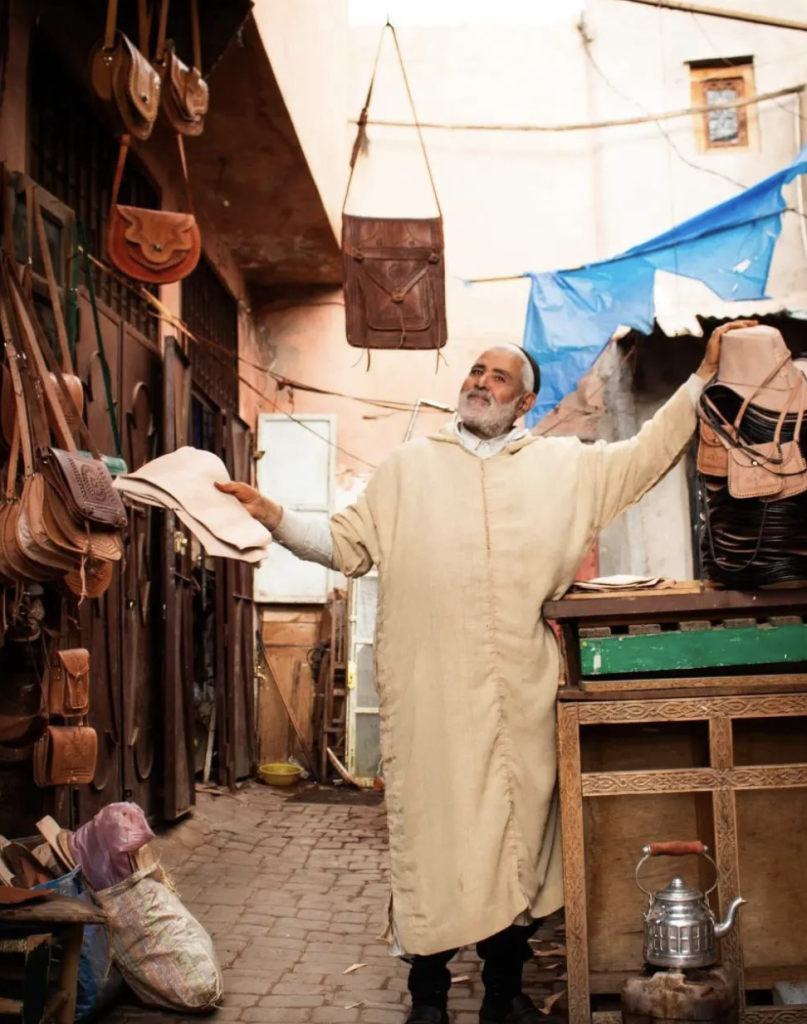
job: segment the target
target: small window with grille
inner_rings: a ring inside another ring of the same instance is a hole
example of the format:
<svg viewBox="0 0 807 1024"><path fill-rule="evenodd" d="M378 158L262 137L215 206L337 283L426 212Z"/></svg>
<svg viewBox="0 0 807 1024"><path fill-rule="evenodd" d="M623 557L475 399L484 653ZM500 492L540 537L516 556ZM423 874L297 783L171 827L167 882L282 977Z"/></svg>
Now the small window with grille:
<svg viewBox="0 0 807 1024"><path fill-rule="evenodd" d="M691 100L693 106L707 109L693 116L697 144L700 152L719 150L758 150L759 140L756 104L746 102L755 96L753 60L750 56L715 60L690 62Z"/></svg>

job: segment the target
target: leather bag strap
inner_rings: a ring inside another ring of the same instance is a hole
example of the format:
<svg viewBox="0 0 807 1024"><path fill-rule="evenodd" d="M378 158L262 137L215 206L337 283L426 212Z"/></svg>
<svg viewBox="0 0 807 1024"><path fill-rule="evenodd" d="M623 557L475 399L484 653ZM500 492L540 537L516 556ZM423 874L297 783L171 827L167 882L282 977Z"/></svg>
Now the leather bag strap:
<svg viewBox="0 0 807 1024"><path fill-rule="evenodd" d="M191 24L193 48L193 66L201 75L202 71L202 64L201 41L200 26L198 10L198 0L191 0Z"/></svg>
<svg viewBox="0 0 807 1024"><path fill-rule="evenodd" d="M117 24L117 8L118 4L117 0L108 0L107 12L103 48L105 50L111 50L113 47Z"/></svg>
<svg viewBox="0 0 807 1024"><path fill-rule="evenodd" d="M150 33L151 21L147 8L146 0L138 0L138 22L139 44L141 54L147 56L149 51L148 46Z"/></svg>
<svg viewBox="0 0 807 1024"><path fill-rule="evenodd" d="M131 142L131 136L127 134L121 135L121 144L118 157L111 196L110 207L113 208L117 205L118 197L129 147Z"/></svg>
<svg viewBox="0 0 807 1024"><path fill-rule="evenodd" d="M160 11L157 42L155 52L155 64L161 64L165 58L166 43L167 24L169 5L169 0L162 0Z"/></svg>
<svg viewBox="0 0 807 1024"><path fill-rule="evenodd" d="M2 212L3 216L4 238L4 248L10 258L14 259L13 224L13 205L11 191L11 183L5 160L0 165L2 172L0 179L2 183L3 193Z"/></svg>
<svg viewBox="0 0 807 1024"><path fill-rule="evenodd" d="M34 466L32 440L24 387L19 363L20 355L17 349L11 325L12 320L7 303L9 294L8 285L10 273L5 260L2 269L2 291L0 291L0 317L17 412L13 435L7 482L7 497L13 496L19 453L22 449L25 476L33 475ZM19 286L15 275L14 282Z"/></svg>
<svg viewBox="0 0 807 1024"><path fill-rule="evenodd" d="M350 160L350 172L343 202L342 211L344 213L358 158L366 133L368 114L381 51L384 38L387 28L391 31L408 98L425 163L429 180L439 215L442 219L442 212L420 124L418 118L395 27L388 21L381 31L366 99L358 120L358 129Z"/></svg>
<svg viewBox="0 0 807 1024"><path fill-rule="evenodd" d="M111 196L110 205L111 211L117 204L118 198L129 148L131 144L131 136L126 134L121 137L121 143ZM183 135L177 133L177 139L180 161L185 189L188 212L194 215L193 203L190 189Z"/></svg>
<svg viewBox="0 0 807 1024"><path fill-rule="evenodd" d="M101 456L90 432L76 409L57 360L41 332L41 328L33 313L26 309L19 284L12 281L15 302L21 325L21 334L27 350L26 354L35 367L45 399L56 423L56 433L61 446L67 451L75 454L78 450L72 435L72 430L76 429L81 439L96 460L100 460ZM44 417L44 410L36 403L33 417ZM72 425L67 418L63 408L71 409L74 414ZM60 403L56 391L57 387L65 404ZM51 372L56 379L56 387L51 378ZM46 438L50 436L45 421Z"/></svg>
<svg viewBox="0 0 807 1024"><path fill-rule="evenodd" d="M792 358L789 351L766 377L744 401L735 419L734 424L739 437L740 424L749 406L758 393L767 385L786 364Z"/></svg>

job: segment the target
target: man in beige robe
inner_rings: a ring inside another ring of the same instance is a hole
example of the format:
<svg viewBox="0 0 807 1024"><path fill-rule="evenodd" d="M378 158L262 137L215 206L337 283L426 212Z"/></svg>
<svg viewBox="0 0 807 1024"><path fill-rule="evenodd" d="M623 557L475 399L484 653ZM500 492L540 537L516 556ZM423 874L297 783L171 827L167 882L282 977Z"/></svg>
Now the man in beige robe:
<svg viewBox="0 0 807 1024"><path fill-rule="evenodd" d="M447 964L459 947L475 943L484 962L485 997L479 1017L484 1024L535 1024L545 1020L521 990L521 974L536 922L563 905L562 874L556 773L555 702L560 672L559 646L541 614L543 603L564 595L599 531L642 497L679 458L695 430L697 396L717 367L721 327L710 340L703 365L630 441L585 444L575 437L551 438L532 435L514 424L534 405L539 369L517 346L499 346L481 354L461 388L456 420L430 437L407 442L386 457L355 504L334 516L324 534L244 484L223 485L291 551L355 578L377 566L379 576L376 655L389 832L392 894L389 936L398 949L412 957L410 1024L444 1024L450 980Z"/></svg>

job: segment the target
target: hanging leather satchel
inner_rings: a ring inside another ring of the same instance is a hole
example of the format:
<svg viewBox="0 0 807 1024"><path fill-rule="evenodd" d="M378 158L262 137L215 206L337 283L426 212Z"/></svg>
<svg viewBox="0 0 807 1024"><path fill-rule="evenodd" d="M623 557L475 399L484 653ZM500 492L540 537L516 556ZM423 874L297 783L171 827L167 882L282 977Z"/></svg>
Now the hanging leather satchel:
<svg viewBox="0 0 807 1024"><path fill-rule="evenodd" d="M49 653L45 679L49 715L66 718L84 717L89 711L90 654L88 650L83 648L60 650L54 646Z"/></svg>
<svg viewBox="0 0 807 1024"><path fill-rule="evenodd" d="M438 214L432 218L375 218L346 214L345 209L357 159L364 140L375 75L374 69L350 160L350 172L343 208L342 246L347 340L353 346L368 349L441 349L447 341L443 224L438 196L407 78L395 29L389 23L382 32L379 53L387 26L392 33Z"/></svg>
<svg viewBox="0 0 807 1024"><path fill-rule="evenodd" d="M440 218L420 219L369 218L343 215L343 248L347 337L350 344L357 347L385 349L436 349L442 347L447 339L445 303L442 223Z"/></svg>
<svg viewBox="0 0 807 1024"><path fill-rule="evenodd" d="M91 783L94 777L97 760L98 743L96 730L85 725L75 726L55 726L49 725L44 734L35 744L33 758L34 781L37 786L42 787Z"/></svg>
<svg viewBox="0 0 807 1024"><path fill-rule="evenodd" d="M145 141L150 136L159 111L161 83L159 75L144 54L148 48L148 21L145 8L145 0L137 0L140 29L140 50L136 47L126 35L116 29L117 17L117 0L109 0L104 38L93 49L90 62L90 79L94 90L101 100L111 103L121 130Z"/></svg>
<svg viewBox="0 0 807 1024"><path fill-rule="evenodd" d="M176 282L188 276L195 269L201 254L201 237L192 209L182 135L177 135L187 199L190 212L185 213L146 209L118 204L117 200L129 144L129 137L123 136L113 189L107 236L107 254L110 261L119 271L132 278L146 283L165 284Z"/></svg>
<svg viewBox="0 0 807 1024"><path fill-rule="evenodd" d="M193 42L193 64L190 68L178 58L172 46L167 45L166 28L169 0L162 0L159 31L155 62L162 84L162 112L175 131L184 135L199 136L204 128L204 117L209 107L209 88L202 76L201 45L197 0L191 0L191 23Z"/></svg>

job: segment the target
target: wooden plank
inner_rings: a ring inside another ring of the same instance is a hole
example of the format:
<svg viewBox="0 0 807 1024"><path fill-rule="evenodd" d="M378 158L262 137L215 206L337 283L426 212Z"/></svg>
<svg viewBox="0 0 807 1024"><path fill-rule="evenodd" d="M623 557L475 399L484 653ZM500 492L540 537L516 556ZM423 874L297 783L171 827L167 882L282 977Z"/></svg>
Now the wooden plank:
<svg viewBox="0 0 807 1024"><path fill-rule="evenodd" d="M271 606L261 606L260 615L262 623L280 622L285 623L319 623L323 614L323 608L319 606L275 605Z"/></svg>
<svg viewBox="0 0 807 1024"><path fill-rule="evenodd" d="M624 621L636 615L677 614L714 618L725 612L746 612L758 617L778 610L787 609L797 614L807 611L807 588L783 590L749 591L733 590L707 590L701 593L690 593L667 590L648 592L631 592L622 597L610 595L589 595L584 599L569 597L546 603L543 607L543 617L560 622L620 617Z"/></svg>
<svg viewBox="0 0 807 1024"><path fill-rule="evenodd" d="M41 903L19 906L0 906L0 921L31 924L56 924L75 923L103 925L106 921L106 915L103 911L81 899L69 897L55 897Z"/></svg>
<svg viewBox="0 0 807 1024"><path fill-rule="evenodd" d="M803 625L682 632L672 632L644 635L625 635L582 640L580 644L583 675L588 677L607 675L621 676L638 673L680 671L695 668L720 668L742 665L797 663L807 661L807 625Z"/></svg>
<svg viewBox="0 0 807 1024"><path fill-rule="evenodd" d="M288 623L272 622L263 624L262 634L265 646L269 649L282 648L311 648L316 644L318 637L318 624L305 622L295 623Z"/></svg>
<svg viewBox="0 0 807 1024"><path fill-rule="evenodd" d="M584 844L583 806L581 791L581 760L578 709L572 705L559 706L558 735L558 763L561 819L563 832L563 861L565 900L565 919L568 954L567 958L569 1017L569 1024L586 1024L590 1014L589 999L588 921L586 887L586 868Z"/></svg>
<svg viewBox="0 0 807 1024"><path fill-rule="evenodd" d="M807 673L794 673L786 675L780 674L761 675L660 677L651 679L582 680L579 687L562 687L558 693L558 701L625 700L639 700L652 698L657 691L670 698L692 696L695 691L703 696L739 695L749 693L771 694L778 693L801 692L807 689Z"/></svg>

